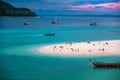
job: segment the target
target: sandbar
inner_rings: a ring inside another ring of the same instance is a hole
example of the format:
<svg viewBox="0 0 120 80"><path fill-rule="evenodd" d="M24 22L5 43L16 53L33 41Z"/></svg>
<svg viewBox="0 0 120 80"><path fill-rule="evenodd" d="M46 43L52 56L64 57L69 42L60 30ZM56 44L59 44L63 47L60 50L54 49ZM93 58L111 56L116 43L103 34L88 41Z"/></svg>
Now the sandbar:
<svg viewBox="0 0 120 80"><path fill-rule="evenodd" d="M73 56L71 55L80 56L97 56L102 55L100 56L107 55L120 55L120 40L108 40L104 41L94 41L78 42L74 43L72 42L68 42L57 44L53 44L41 46L35 48L34 50L36 53L40 53L52 55L68 55Z"/></svg>

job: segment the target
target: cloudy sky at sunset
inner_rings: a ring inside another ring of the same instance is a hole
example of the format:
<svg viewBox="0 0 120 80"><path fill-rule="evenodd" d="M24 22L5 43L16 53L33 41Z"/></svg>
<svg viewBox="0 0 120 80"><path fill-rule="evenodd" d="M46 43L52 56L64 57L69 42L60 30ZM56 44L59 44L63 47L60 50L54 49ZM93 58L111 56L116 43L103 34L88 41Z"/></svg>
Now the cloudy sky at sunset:
<svg viewBox="0 0 120 80"><path fill-rule="evenodd" d="M120 0L2 0L9 3L15 6L16 7L25 7L30 9L35 12L39 15L119 15L120 13Z"/></svg>

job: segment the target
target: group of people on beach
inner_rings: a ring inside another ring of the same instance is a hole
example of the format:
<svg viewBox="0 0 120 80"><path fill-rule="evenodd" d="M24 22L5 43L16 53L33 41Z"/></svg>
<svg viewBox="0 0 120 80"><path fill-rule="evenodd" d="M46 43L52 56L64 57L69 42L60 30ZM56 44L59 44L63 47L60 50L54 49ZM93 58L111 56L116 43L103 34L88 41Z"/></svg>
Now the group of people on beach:
<svg viewBox="0 0 120 80"><path fill-rule="evenodd" d="M40 53L38 52L43 53L44 53L52 55L69 55L67 56L71 55L70 56L74 55L77 56L77 55L82 56L97 56L102 55L100 56L109 55L120 55L120 49L119 51L120 47L120 40L110 40L108 41L101 41L93 42L95 41L80 42L80 41L76 43L69 42L60 44L54 44L42 46L35 48L35 52Z"/></svg>
<svg viewBox="0 0 120 80"><path fill-rule="evenodd" d="M61 51L68 50L66 51L71 52L75 53L73 52L78 53L84 52L83 50L88 50L86 52L89 53L95 52L94 51L94 49L90 48L89 49L87 48L88 49L84 48L79 48L79 44L77 48L73 47L75 45L71 42L68 42L63 45L54 45L53 48L53 52L57 51ZM85 43L89 44L87 45L92 44L92 46L91 47L98 45L95 43L93 43L89 41ZM106 49L102 47L97 50L100 51L104 52L105 50ZM108 42L104 42L106 43L103 43L103 45L108 45ZM101 43L102 42L98 42L99 46ZM79 43L80 43L80 42L79 41ZM83 45L83 47L84 47L84 46ZM84 54L85 54L86 53L84 53Z"/></svg>

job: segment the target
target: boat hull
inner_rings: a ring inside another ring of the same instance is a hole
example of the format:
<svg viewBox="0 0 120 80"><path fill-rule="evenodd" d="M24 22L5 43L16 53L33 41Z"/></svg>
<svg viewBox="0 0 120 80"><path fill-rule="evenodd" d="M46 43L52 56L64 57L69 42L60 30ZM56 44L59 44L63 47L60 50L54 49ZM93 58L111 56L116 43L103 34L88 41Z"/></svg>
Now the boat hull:
<svg viewBox="0 0 120 80"><path fill-rule="evenodd" d="M55 36L55 33L48 33L46 34L44 35L46 36Z"/></svg>
<svg viewBox="0 0 120 80"><path fill-rule="evenodd" d="M97 62L93 62L91 63L95 66L93 67L98 67L111 68L120 68L120 63L105 63Z"/></svg>
<svg viewBox="0 0 120 80"><path fill-rule="evenodd" d="M54 22L50 22L53 24L61 24L57 21L52 21Z"/></svg>

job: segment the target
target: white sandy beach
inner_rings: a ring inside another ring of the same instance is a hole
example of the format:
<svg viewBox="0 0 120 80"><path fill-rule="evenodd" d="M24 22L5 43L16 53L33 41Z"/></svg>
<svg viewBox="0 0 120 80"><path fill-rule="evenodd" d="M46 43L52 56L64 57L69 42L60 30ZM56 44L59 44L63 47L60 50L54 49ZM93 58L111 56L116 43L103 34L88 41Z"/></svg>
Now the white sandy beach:
<svg viewBox="0 0 120 80"><path fill-rule="evenodd" d="M40 53L55 55L71 55L86 56L95 56L99 55L97 56L102 55L120 55L120 40L112 40L108 41L103 41L89 42L91 41L87 42L82 42L72 43L70 42L61 44L57 44L42 46L38 47L34 49L35 52Z"/></svg>

